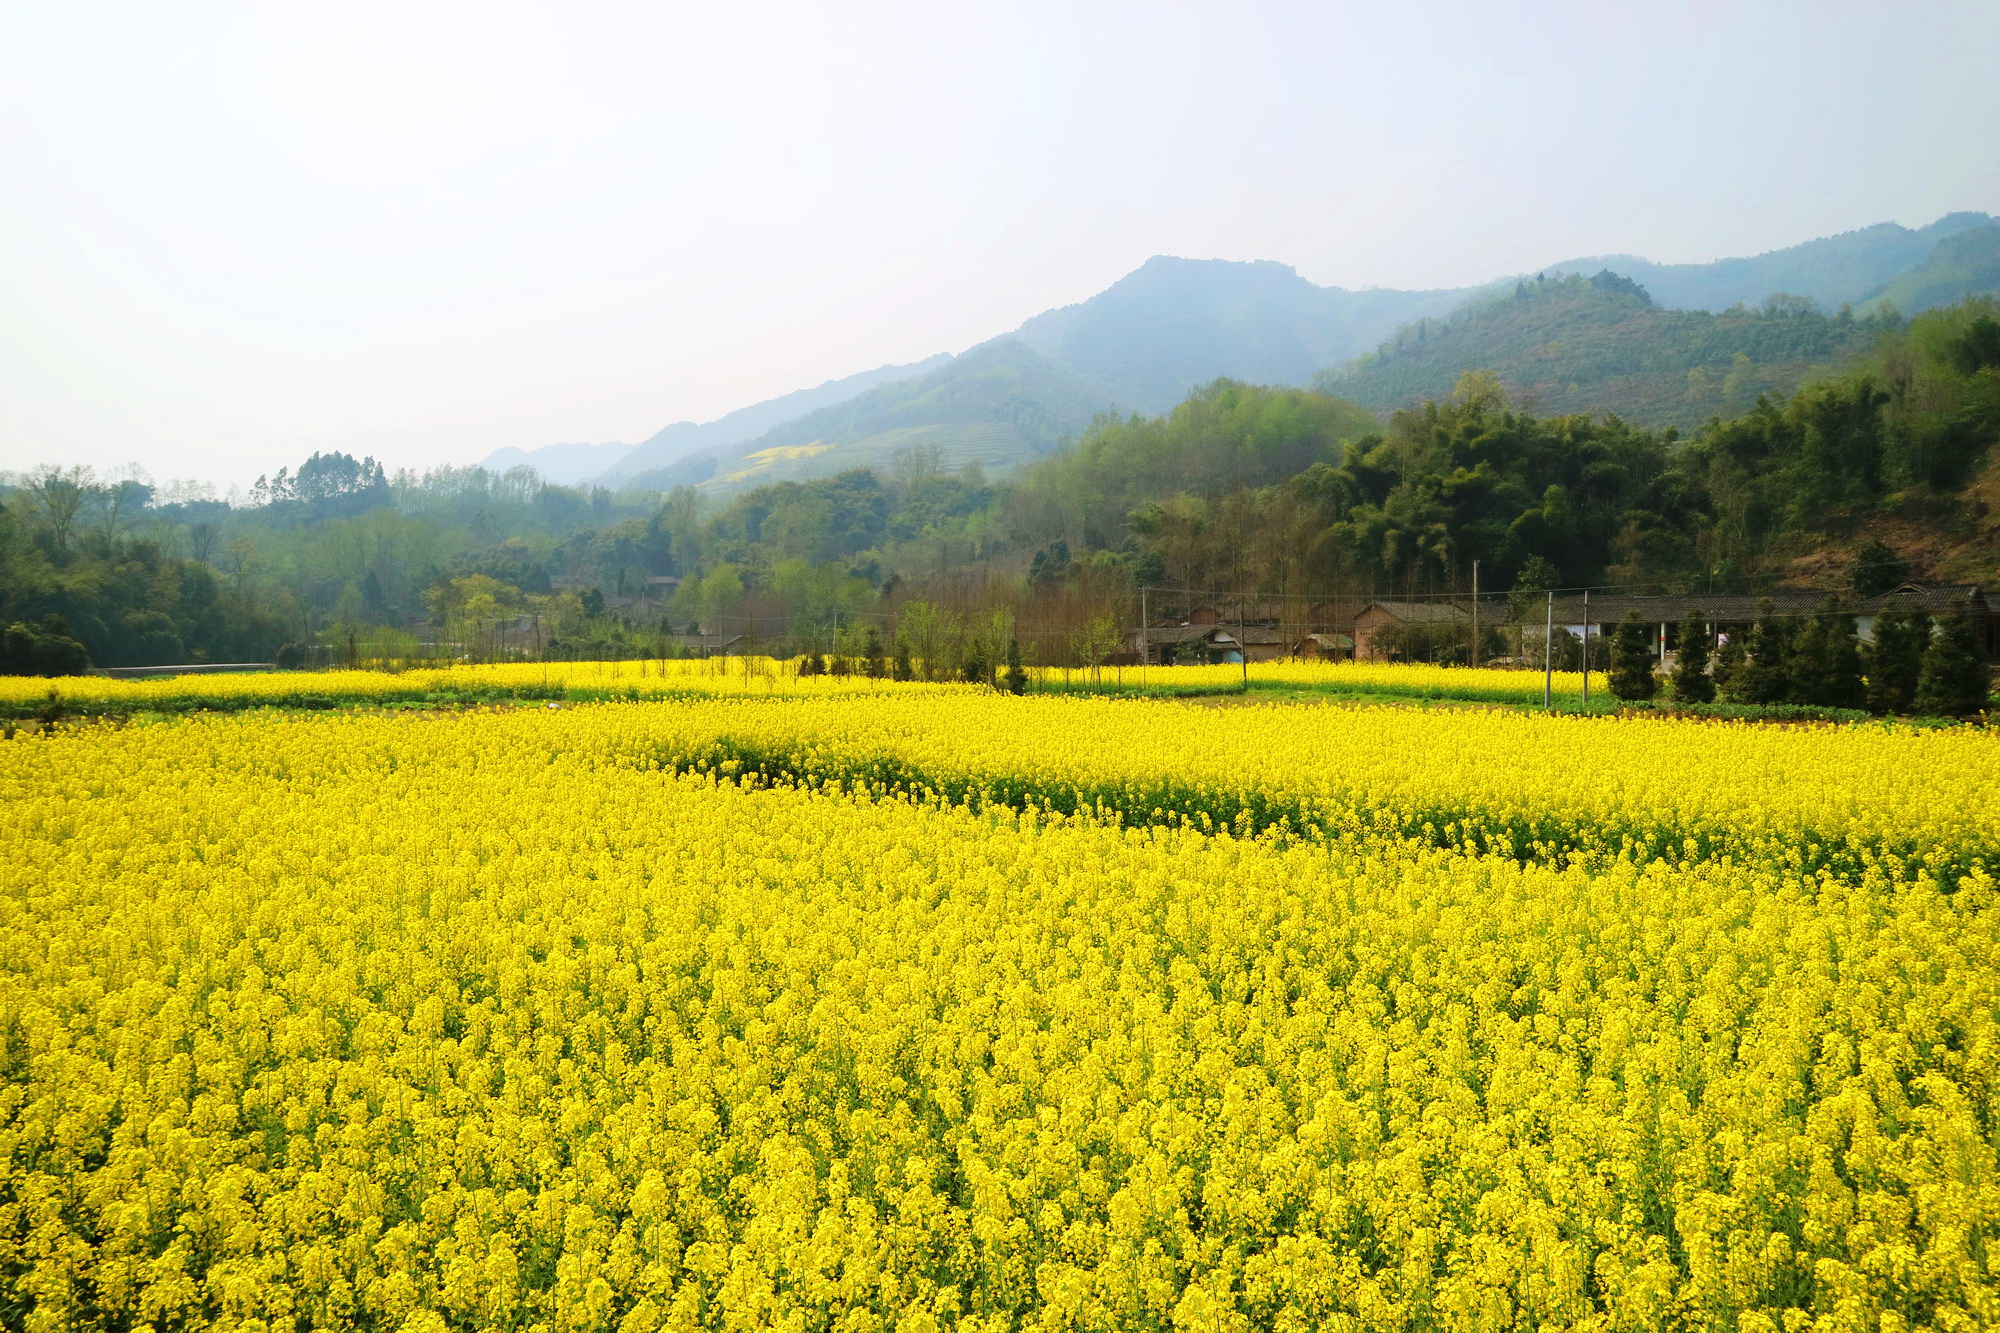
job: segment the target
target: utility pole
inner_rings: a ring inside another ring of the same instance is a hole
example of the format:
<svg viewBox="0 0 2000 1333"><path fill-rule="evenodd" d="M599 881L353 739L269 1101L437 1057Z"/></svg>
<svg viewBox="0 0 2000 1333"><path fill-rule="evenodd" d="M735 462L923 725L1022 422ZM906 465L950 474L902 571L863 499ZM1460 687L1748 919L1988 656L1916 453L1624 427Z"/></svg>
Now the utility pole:
<svg viewBox="0 0 2000 1333"><path fill-rule="evenodd" d="M1245 626L1245 609L1241 585L1239 580L1238 607L1238 642L1239 656L1242 667L1242 677L1246 693L1248 685L1248 657L1247 630ZM1240 542L1240 523L1239 525L1239 544Z"/></svg>
<svg viewBox="0 0 2000 1333"><path fill-rule="evenodd" d="M1472 600L1471 621L1472 639L1468 662L1474 668L1478 667L1479 625L1478 617L1479 609L1479 562L1476 558L1472 563Z"/></svg>
<svg viewBox="0 0 2000 1333"><path fill-rule="evenodd" d="M1238 626L1239 654L1242 664L1242 676L1245 692L1248 687L1248 655L1247 632L1244 624L1243 573L1242 563L1243 551L1243 496L1242 485L1239 476L1235 498L1237 506L1236 543L1236 553L1238 596Z"/></svg>
<svg viewBox="0 0 2000 1333"><path fill-rule="evenodd" d="M1148 588L1142 585L1140 589L1141 597L1141 620L1139 642L1141 653L1142 681L1144 667L1149 664L1150 652L1150 622L1147 610Z"/></svg>
<svg viewBox="0 0 2000 1333"><path fill-rule="evenodd" d="M1545 681L1544 704L1545 711L1552 710L1552 675L1553 665L1552 656L1553 634L1553 592L1549 590L1547 594L1545 634Z"/></svg>
<svg viewBox="0 0 2000 1333"><path fill-rule="evenodd" d="M1589 692L1590 670L1588 656L1590 628L1589 592L1586 588L1583 598L1582 651L1582 702L1586 707L1589 702Z"/></svg>

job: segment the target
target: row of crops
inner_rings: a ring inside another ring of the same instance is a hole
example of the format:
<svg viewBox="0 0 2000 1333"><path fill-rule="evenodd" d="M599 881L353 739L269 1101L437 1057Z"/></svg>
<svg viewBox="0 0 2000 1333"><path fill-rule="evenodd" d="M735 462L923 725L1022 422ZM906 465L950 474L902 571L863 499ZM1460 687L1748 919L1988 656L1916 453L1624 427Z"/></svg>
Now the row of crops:
<svg viewBox="0 0 2000 1333"><path fill-rule="evenodd" d="M860 676L798 677L796 663L744 657L708 659L595 663L527 663L487 664L390 672L360 669L299 672L189 674L155 678L123 679L97 676L50 678L0 676L0 716L30 717L46 711L72 717L244 710L260 708L319 709L405 705L440 706L503 702L598 702L733 697L761 697L880 692L889 683ZM910 682L894 687L903 690L961 688Z"/></svg>
<svg viewBox="0 0 2000 1333"><path fill-rule="evenodd" d="M1999 1323L2000 905L1992 871L2000 745L1990 733L1730 725L1365 708L1196 709L1130 700L1002 697L955 687L877 691L818 678L753 695L501 712L245 714L50 730L0 745L0 1096L0 1323L26 1328L1055 1329L1981 1328Z"/></svg>
<svg viewBox="0 0 2000 1333"><path fill-rule="evenodd" d="M1185 824L1209 831L1389 837L1548 863L1609 858L1703 860L1724 856L1853 874L1882 859L1898 874L1929 873L1951 883L1972 869L2000 870L2000 747L1992 733L1857 727L1783 731L1746 724L1695 725L1666 719L1564 718L1496 711L1416 711L1392 707L1195 710L1116 700L1027 698L1006 706L970 694L804 698L774 707L720 699L634 714L609 734L587 719L534 728L535 743L605 749L607 759L702 773L1095 816L1129 824Z"/></svg>
<svg viewBox="0 0 2000 1333"><path fill-rule="evenodd" d="M50 708L69 716L122 715L151 712L232 711L256 707L313 708L513 701L587 702L720 697L786 697L946 689L972 691L971 685L916 681L894 682L861 674L801 676L799 661L749 656L659 661L484 664L390 672L367 670L198 674L149 679L0 677L0 717L29 717ZM1540 704L1544 680L1539 674L1487 669L1293 661L1256 664L1251 673L1258 689L1311 690L1415 699L1455 699L1518 704ZM1083 670L1035 667L1026 672L1034 693L1128 693L1140 696L1215 693L1242 687L1241 667L1188 666ZM1557 673L1556 688L1565 700L1578 693L1582 678L1577 673Z"/></svg>

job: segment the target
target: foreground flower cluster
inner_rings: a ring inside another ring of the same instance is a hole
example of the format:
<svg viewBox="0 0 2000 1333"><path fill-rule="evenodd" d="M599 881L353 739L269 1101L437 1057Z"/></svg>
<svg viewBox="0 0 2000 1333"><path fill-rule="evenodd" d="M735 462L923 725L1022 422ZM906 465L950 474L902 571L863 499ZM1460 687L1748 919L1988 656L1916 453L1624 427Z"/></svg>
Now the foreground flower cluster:
<svg viewBox="0 0 2000 1333"><path fill-rule="evenodd" d="M1345 826L1259 837L1056 813L1060 783L1093 765L1134 770L1196 712L1157 705L951 697L601 706L546 713L267 716L62 731L0 745L1 1096L0 1315L11 1328L1056 1329L1967 1328L1999 1324L2000 897L1977 857L1949 885L1903 860L1863 853L1849 872L1800 867L1779 834L1833 824L1903 841L1989 836L1993 753L1954 737L1498 718L1401 713L1249 709L1223 721L1260 730L1217 760L1269 753L1238 780L1277 794L1382 745L1408 749L1408 773L1372 769L1383 791L1439 764L1447 782L1556 794L1575 754L1597 755L1617 792L1747 830L1716 857L1546 859L1453 851ZM1044 779L1049 798L1026 811L781 781L750 787L660 761L675 746L755 732L829 764L900 745L913 771L949 758ZM1200 732L1153 762L1195 769L1222 733Z"/></svg>

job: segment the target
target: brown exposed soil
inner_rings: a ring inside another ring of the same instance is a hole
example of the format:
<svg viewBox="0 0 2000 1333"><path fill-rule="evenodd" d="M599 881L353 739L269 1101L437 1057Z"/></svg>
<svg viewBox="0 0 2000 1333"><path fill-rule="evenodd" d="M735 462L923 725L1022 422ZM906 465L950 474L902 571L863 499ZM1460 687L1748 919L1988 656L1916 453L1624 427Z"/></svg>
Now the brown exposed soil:
<svg viewBox="0 0 2000 1333"><path fill-rule="evenodd" d="M1898 510L1875 514L1858 521L1820 547L1796 557L1787 564L1790 581L1806 586L1839 587L1847 585L1858 546L1871 539L1881 541L1911 566L1913 578L1923 582L1977 583L1990 588L2000 585L2000 451L1980 474L1950 502L1913 502Z"/></svg>

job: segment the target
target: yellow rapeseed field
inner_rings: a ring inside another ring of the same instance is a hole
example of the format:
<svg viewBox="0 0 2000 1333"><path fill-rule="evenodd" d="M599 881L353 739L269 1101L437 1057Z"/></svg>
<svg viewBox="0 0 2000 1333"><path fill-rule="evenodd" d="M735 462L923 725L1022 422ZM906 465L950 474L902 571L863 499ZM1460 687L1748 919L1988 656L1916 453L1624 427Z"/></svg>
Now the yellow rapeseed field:
<svg viewBox="0 0 2000 1333"><path fill-rule="evenodd" d="M1054 688L1111 683L1124 687L1224 688L1249 680L1254 688L1287 688L1445 700L1475 700L1538 705L1544 698L1545 677L1541 671L1458 667L1405 663L1337 662L1287 659L1243 665L1183 665L1085 669L1037 668L1029 673L1036 681ZM1555 672L1547 683L1556 699L1571 703L1580 696L1583 680L1581 672ZM1598 672L1594 689L1606 690L1606 678Z"/></svg>
<svg viewBox="0 0 2000 1333"><path fill-rule="evenodd" d="M891 683L859 676L799 676L799 662L751 655L694 660L469 664L402 671L348 670L198 674L146 679L0 677L0 708L36 705L53 689L73 712L180 710L196 704L227 708L258 704L293 705L302 700L366 704L457 694L512 693L524 699L558 699L811 696L969 690L973 687L946 683ZM1544 693L1541 673L1407 664L1336 663L1288 660L1251 665L1249 675L1256 688L1288 688L1423 699L1540 703ZM1083 669L1035 668L1028 673L1035 688L1059 691L1087 688L1230 689L1245 679L1241 666L1194 666ZM1568 703L1580 694L1581 674L1558 672L1552 685L1557 698Z"/></svg>
<svg viewBox="0 0 2000 1333"><path fill-rule="evenodd" d="M1235 709L946 692L617 704L445 715L265 714L54 730L0 744L1 1323L29 1329L1191 1329L1975 1329L1999 1326L2000 902L1990 870L1996 745L1982 734L1812 730L1363 709ZM1634 837L1596 855L1442 849L1431 831L1337 811L1414 810L1452 798L1463 826L1548 811L1578 837L1657 816L1713 839L1699 856ZM1237 836L1279 808L1339 816ZM1189 804L1156 817L1137 803L1156 791ZM728 781L764 756L762 785Z"/></svg>
<svg viewBox="0 0 2000 1333"><path fill-rule="evenodd" d="M798 677L795 663L749 656L726 658L613 662L479 664L389 672L361 670L195 674L145 679L116 679L98 676L48 678L0 676L0 707L35 704L53 691L74 712L177 710L191 706L295 705L299 702L369 704L456 694L511 693L525 699L647 698L810 696L884 691L890 683L859 676ZM974 689L970 686L906 683L893 687L908 692Z"/></svg>
<svg viewBox="0 0 2000 1333"><path fill-rule="evenodd" d="M1853 864L1856 857L1880 850L1945 873L1976 863L2000 873L2000 734L1978 729L1921 730L1876 726L1781 729L1756 725L1371 706L1203 709L1115 699L891 693L769 703L718 700L632 713L618 730L590 730L563 744L598 746L623 761L736 772L754 766L803 778L932 789L957 797L1076 809L1102 805L1144 823L1181 812L1198 825L1290 825L1397 835L1552 859L1571 852L1610 850L1685 859L1728 851L1794 865Z"/></svg>

